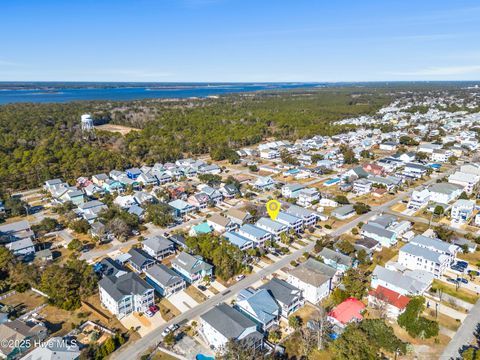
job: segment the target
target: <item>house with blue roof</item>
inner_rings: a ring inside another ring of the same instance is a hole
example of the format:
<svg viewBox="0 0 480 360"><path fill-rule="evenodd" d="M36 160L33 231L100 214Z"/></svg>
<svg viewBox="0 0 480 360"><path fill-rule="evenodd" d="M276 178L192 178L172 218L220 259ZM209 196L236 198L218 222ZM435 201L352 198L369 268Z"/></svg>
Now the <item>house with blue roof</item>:
<svg viewBox="0 0 480 360"><path fill-rule="evenodd" d="M111 193L116 192L123 192L125 189L125 185L121 182L117 180L114 180L108 179L103 182L102 187L103 188L105 192Z"/></svg>
<svg viewBox="0 0 480 360"><path fill-rule="evenodd" d="M194 206L180 199L177 199L167 204L174 209L174 215L177 217L182 217L191 212L195 210Z"/></svg>
<svg viewBox="0 0 480 360"><path fill-rule="evenodd" d="M291 214L282 211L280 212L279 212L275 220L277 222L281 223L285 225L291 230L296 231L294 232L299 233L303 232L304 228L304 220L301 218Z"/></svg>
<svg viewBox="0 0 480 360"><path fill-rule="evenodd" d="M242 250L246 250L250 249L254 247L254 245L253 241L235 232L227 232L223 234L223 235L227 241L228 241Z"/></svg>
<svg viewBox="0 0 480 360"><path fill-rule="evenodd" d="M142 173L140 169L136 168L130 168L125 171L126 174L129 179L134 179L134 180L138 178Z"/></svg>
<svg viewBox="0 0 480 360"><path fill-rule="evenodd" d="M248 224L244 224L239 228L238 233L242 236L253 241L256 248L257 247L264 247L265 241L272 239L272 234L254 225Z"/></svg>
<svg viewBox="0 0 480 360"><path fill-rule="evenodd" d="M194 256L185 252L181 252L176 258L172 260L172 269L182 276L188 283L192 283L202 279L206 276L213 276L213 266L204 261L201 256Z"/></svg>
<svg viewBox="0 0 480 360"><path fill-rule="evenodd" d="M236 302L234 307L255 322L258 326L258 330L265 333L271 327L278 324L280 313L280 307L267 289L256 289L248 288L241 291L236 298Z"/></svg>
<svg viewBox="0 0 480 360"><path fill-rule="evenodd" d="M260 228L272 234L274 240L280 240L280 236L288 231L288 226L284 224L270 219L271 218L262 217L257 221L255 225Z"/></svg>
<svg viewBox="0 0 480 360"><path fill-rule="evenodd" d="M189 235L192 236L197 236L203 234L208 234L213 232L213 230L211 226L206 222L204 222L193 226L192 227L189 232Z"/></svg>

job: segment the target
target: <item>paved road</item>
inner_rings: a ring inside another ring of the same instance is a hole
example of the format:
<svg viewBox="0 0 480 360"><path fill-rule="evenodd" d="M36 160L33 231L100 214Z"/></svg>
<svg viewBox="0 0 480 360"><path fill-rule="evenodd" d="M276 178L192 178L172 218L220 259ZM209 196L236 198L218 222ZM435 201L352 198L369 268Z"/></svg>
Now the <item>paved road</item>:
<svg viewBox="0 0 480 360"><path fill-rule="evenodd" d="M430 224L432 227L441 226L445 227L462 235L466 235L467 233L471 233L471 232L444 224L433 221L428 221L430 220L417 216L413 216L407 215L391 210L387 210L386 212L393 215L400 217L413 222L418 222L426 224Z"/></svg>
<svg viewBox="0 0 480 360"><path fill-rule="evenodd" d="M289 265L291 261L295 260L303 256L303 253L312 251L314 246L313 241L307 245L281 259L256 273L250 275L241 281L235 284L226 290L176 317L172 320L151 332L140 339L124 347L122 347L111 355L111 359L128 360L137 359L149 349L157 346L161 339L161 333L164 328L174 323L178 323L185 320L189 321L201 315L216 305L227 300L242 290L251 286L258 281ZM366 222L369 218L375 214L384 212L392 206L407 197L415 190L435 182L438 177L447 175L449 173L443 173L433 178L416 188L399 194L391 200L381 205L372 208L371 212L362 215L347 223L331 232L331 236L336 236L348 232L360 222Z"/></svg>
<svg viewBox="0 0 480 360"><path fill-rule="evenodd" d="M176 317L171 321L156 329L140 339L125 347L121 348L110 357L113 359L121 359L130 360L135 359L142 355L146 350L157 345L161 339L161 333L166 326L186 320L188 321L201 315L216 305L234 296L244 289L252 285L258 281L289 265L291 261L300 258L304 252L309 252L313 250L314 242L310 242L309 244L295 251L256 273L250 275L241 281L235 284L226 290ZM371 212L367 213L336 229L330 235L335 236L348 232L360 222L365 222L374 214L384 211L408 195L408 193L401 193L395 198L382 205L373 208Z"/></svg>
<svg viewBox="0 0 480 360"><path fill-rule="evenodd" d="M444 360L455 359L459 356L458 352L461 347L468 344L474 340L474 333L477 325L480 321L480 300L475 305L471 310L456 333L447 346L444 350L442 354L440 359Z"/></svg>

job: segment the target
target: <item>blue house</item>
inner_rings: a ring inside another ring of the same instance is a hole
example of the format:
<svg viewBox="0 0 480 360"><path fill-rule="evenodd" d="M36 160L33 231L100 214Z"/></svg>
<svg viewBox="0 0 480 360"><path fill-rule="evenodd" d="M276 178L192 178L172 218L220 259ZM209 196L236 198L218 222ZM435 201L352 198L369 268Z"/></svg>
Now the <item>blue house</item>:
<svg viewBox="0 0 480 360"><path fill-rule="evenodd" d="M194 256L189 254L185 252L181 252L172 262L172 269L182 276L187 282L192 283L200 280L206 276L213 276L213 266L207 263L199 256Z"/></svg>
<svg viewBox="0 0 480 360"><path fill-rule="evenodd" d="M273 239L272 238L272 234L265 230L253 225L249 224L244 224L246 225L243 225L239 228L238 233L242 236L253 241L255 245L255 246L262 247L264 246L265 241Z"/></svg>
<svg viewBox="0 0 480 360"><path fill-rule="evenodd" d="M140 169L136 168L131 168L126 170L127 177L130 179L137 179L142 173Z"/></svg>
<svg viewBox="0 0 480 360"><path fill-rule="evenodd" d="M119 181L115 180L111 180L109 179L105 181L102 186L105 191L109 193L116 192L123 192L124 188L125 190L125 185Z"/></svg>
<svg viewBox="0 0 480 360"><path fill-rule="evenodd" d="M223 234L223 235L227 241L228 241L242 250L245 250L253 248L253 241L238 234L239 233L231 232L227 232Z"/></svg>
<svg viewBox="0 0 480 360"><path fill-rule="evenodd" d="M336 269L341 272L346 272L349 268L354 267L354 262L352 258L339 252L337 252L328 248L324 247L319 255L322 259L324 263Z"/></svg>
<svg viewBox="0 0 480 360"><path fill-rule="evenodd" d="M182 217L188 213L195 210L194 206L180 199L177 199L173 201L167 204L173 209L175 217Z"/></svg>
<svg viewBox="0 0 480 360"><path fill-rule="evenodd" d="M252 320L258 324L258 330L265 332L271 327L277 324L280 316L280 307L279 305L272 296L267 289L258 289L246 288L248 289L241 290L236 300L235 307L237 309Z"/></svg>
<svg viewBox="0 0 480 360"><path fill-rule="evenodd" d="M207 222L203 222L194 226L190 229L189 234L191 236L197 236L203 234L208 234L213 232L213 230Z"/></svg>

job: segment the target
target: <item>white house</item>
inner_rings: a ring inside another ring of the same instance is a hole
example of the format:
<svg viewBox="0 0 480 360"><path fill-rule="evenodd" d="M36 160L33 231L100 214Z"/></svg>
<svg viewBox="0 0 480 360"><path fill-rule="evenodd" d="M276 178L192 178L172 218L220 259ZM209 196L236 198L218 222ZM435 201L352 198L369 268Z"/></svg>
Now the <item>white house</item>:
<svg viewBox="0 0 480 360"><path fill-rule="evenodd" d="M480 164L476 163L470 163L461 166L459 171L463 173L467 173L472 174L479 176L480 176Z"/></svg>
<svg viewBox="0 0 480 360"><path fill-rule="evenodd" d="M409 201L408 206L407 204L408 209L418 210L422 208L427 206L430 199L430 192L428 189L424 189L419 191L418 190L414 190Z"/></svg>
<svg viewBox="0 0 480 360"><path fill-rule="evenodd" d="M254 183L253 182L253 187L254 187L259 190L263 191L272 189L275 185L275 182L271 177L267 176L265 177L258 177Z"/></svg>
<svg viewBox="0 0 480 360"><path fill-rule="evenodd" d="M443 149L437 149L439 150L434 150L431 154L431 160L434 162L447 162L448 160L453 154L451 151Z"/></svg>
<svg viewBox="0 0 480 360"><path fill-rule="evenodd" d="M279 157L280 156L280 152L277 150L269 149L264 150L260 151L260 157L266 159L274 159Z"/></svg>
<svg viewBox="0 0 480 360"><path fill-rule="evenodd" d="M428 189L430 193L430 201L445 204L447 204L456 199L460 196L463 190L463 186L451 183L438 183L431 185Z"/></svg>
<svg viewBox="0 0 480 360"><path fill-rule="evenodd" d="M305 187L304 185L300 184L285 184L281 189L282 196L288 198L297 198L299 195L300 191L304 189Z"/></svg>
<svg viewBox="0 0 480 360"><path fill-rule="evenodd" d="M374 270L371 277L371 288L376 289L379 285L404 295L422 295L430 286L432 282L425 282L408 275L404 273L385 268L381 266L377 265Z"/></svg>
<svg viewBox="0 0 480 360"><path fill-rule="evenodd" d="M297 233L301 233L303 231L304 227L304 221L303 219L288 213L282 211L280 212L279 212L275 220L275 221L285 225L287 226L289 230L293 230Z"/></svg>
<svg viewBox="0 0 480 360"><path fill-rule="evenodd" d="M468 221L471 217L475 208L475 202L471 200L459 199L452 205L451 212L451 218L453 222L462 224Z"/></svg>
<svg viewBox="0 0 480 360"><path fill-rule="evenodd" d="M400 248L398 262L400 264L411 270L423 270L431 273L437 278L442 275L454 260L457 253L460 249L457 245L450 244L440 240L427 237L422 235L417 235L409 243Z"/></svg>
<svg viewBox="0 0 480 360"><path fill-rule="evenodd" d="M369 293L368 298L368 305L373 308L379 308L384 309L386 314L388 318L396 320L398 316L404 312L411 298L394 291L380 285L376 289L372 289Z"/></svg>
<svg viewBox="0 0 480 360"><path fill-rule="evenodd" d="M263 336L257 330L257 324L237 310L223 303L221 303L200 316L200 332L211 347L220 352L222 351L229 340L235 340L239 341L243 340L251 342L252 346L261 347L263 343Z"/></svg>
<svg viewBox="0 0 480 360"><path fill-rule="evenodd" d="M391 151L395 150L396 149L398 144L395 142L387 141L389 142L384 142L379 145L380 150Z"/></svg>
<svg viewBox="0 0 480 360"><path fill-rule="evenodd" d="M308 260L295 268L289 271L288 275L287 282L297 288L303 291L303 295L305 299L313 304L316 304L329 295L334 288L337 279L336 278L337 270L310 257Z"/></svg>
<svg viewBox="0 0 480 360"><path fill-rule="evenodd" d="M438 150L442 148L442 146L443 145L439 144L423 143L425 144L420 144L417 149L418 152L422 152L430 154L432 154L434 150Z"/></svg>
<svg viewBox="0 0 480 360"><path fill-rule="evenodd" d="M131 272L118 277L112 276L105 276L98 282L100 300L102 305L113 314L120 319L134 312L143 312L147 311L149 307L155 304L154 297L154 289L136 274Z"/></svg>
<svg viewBox="0 0 480 360"><path fill-rule="evenodd" d="M288 225L287 225L283 223L272 220L270 218L262 217L257 221L255 225L259 228L264 230L272 234L272 235L275 240L279 240L281 235L287 232L289 229Z"/></svg>
<svg viewBox="0 0 480 360"><path fill-rule="evenodd" d="M372 182L365 178L360 178L362 179L355 180L353 184L353 192L358 195L370 193L372 190Z"/></svg>
<svg viewBox="0 0 480 360"><path fill-rule="evenodd" d="M479 182L480 180L480 175L477 175L469 173L465 173L458 171L454 172L456 173L450 175L448 179L448 182L452 184L456 184L462 186L467 194L471 194Z"/></svg>
<svg viewBox="0 0 480 360"><path fill-rule="evenodd" d="M312 205L320 200L320 195L317 189L313 188L302 189L298 194L298 198L297 203L299 205L307 208L312 206Z"/></svg>

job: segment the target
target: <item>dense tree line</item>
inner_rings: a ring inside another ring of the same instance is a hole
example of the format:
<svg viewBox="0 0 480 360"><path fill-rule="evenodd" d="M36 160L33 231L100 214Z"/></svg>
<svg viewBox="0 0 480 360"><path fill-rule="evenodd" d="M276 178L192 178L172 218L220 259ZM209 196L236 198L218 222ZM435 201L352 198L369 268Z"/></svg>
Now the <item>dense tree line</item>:
<svg viewBox="0 0 480 360"><path fill-rule="evenodd" d="M224 280L228 280L235 275L239 273L243 270L244 266L242 262L244 257L243 253L239 248L227 241L217 236L210 234L203 234L195 237L187 237L186 243L191 252L194 254L202 256L205 260L214 265L215 269L215 274Z"/></svg>
<svg viewBox="0 0 480 360"><path fill-rule="evenodd" d="M0 190L12 190L36 187L47 179L59 177L72 182L78 177L106 171L115 168L122 169L132 165L150 164L175 160L184 156L210 153L216 159L226 159L233 163L239 160L233 149L238 147L255 144L268 137L295 139L316 134L333 135L346 130L351 127L334 124L335 120L362 114L372 114L391 98L382 92L354 89L318 89L307 94L299 92L289 93L284 92L246 96L238 95L225 96L218 99L167 101L146 100L127 102L78 102L62 104L12 104L0 106ZM126 135L96 130L94 136L85 136L80 130L80 116L84 113L92 113L97 123L108 121L141 128Z"/></svg>

